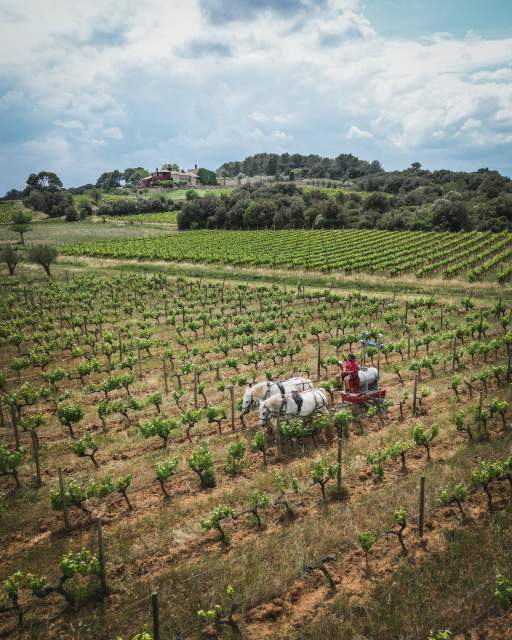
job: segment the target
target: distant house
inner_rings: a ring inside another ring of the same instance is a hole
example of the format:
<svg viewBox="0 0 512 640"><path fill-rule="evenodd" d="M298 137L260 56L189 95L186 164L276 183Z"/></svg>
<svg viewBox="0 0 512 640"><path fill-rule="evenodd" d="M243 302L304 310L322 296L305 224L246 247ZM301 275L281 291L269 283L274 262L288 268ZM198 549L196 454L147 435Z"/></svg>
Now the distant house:
<svg viewBox="0 0 512 640"><path fill-rule="evenodd" d="M184 170L176 171L165 169L158 169L149 176L140 180L140 187L147 187L158 186L158 183L163 182L173 182L176 186L185 185L194 186L198 184L198 171L196 167L187 171Z"/></svg>

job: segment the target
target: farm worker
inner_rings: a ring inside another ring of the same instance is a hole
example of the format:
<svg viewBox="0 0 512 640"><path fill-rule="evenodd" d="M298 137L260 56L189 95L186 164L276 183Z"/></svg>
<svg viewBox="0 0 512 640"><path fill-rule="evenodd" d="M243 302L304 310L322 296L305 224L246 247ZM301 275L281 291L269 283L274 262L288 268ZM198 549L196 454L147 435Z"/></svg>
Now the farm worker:
<svg viewBox="0 0 512 640"><path fill-rule="evenodd" d="M359 386L359 368L354 353L349 353L346 363L339 362L341 372L335 376L338 381L342 380L346 377L348 377L348 385L349 391L353 393L357 393Z"/></svg>

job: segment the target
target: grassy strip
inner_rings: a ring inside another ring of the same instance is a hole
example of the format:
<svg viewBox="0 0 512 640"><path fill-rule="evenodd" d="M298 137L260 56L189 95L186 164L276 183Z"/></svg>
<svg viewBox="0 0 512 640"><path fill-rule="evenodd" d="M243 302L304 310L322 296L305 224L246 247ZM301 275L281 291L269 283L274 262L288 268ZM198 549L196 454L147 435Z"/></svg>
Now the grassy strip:
<svg viewBox="0 0 512 640"><path fill-rule="evenodd" d="M318 289L334 289L351 291L384 292L402 294L429 295L438 294L440 287L438 283L429 283L425 281L416 283L397 280L376 280L370 276L365 280L326 276L319 274L297 274L280 271L272 272L253 270L231 269L218 266L214 267L179 263L167 264L126 260L121 262L101 258L102 264L99 270L130 271L142 273L162 273L175 276L243 282L254 284L272 284L296 286L300 283L307 287ZM501 287L493 285L471 289L467 283L448 283L443 283L443 294L464 296L471 295L475 297L488 296L497 296L511 293L511 286ZM58 265L74 268L81 263L78 257L68 258L60 257ZM92 269L88 264L88 269Z"/></svg>

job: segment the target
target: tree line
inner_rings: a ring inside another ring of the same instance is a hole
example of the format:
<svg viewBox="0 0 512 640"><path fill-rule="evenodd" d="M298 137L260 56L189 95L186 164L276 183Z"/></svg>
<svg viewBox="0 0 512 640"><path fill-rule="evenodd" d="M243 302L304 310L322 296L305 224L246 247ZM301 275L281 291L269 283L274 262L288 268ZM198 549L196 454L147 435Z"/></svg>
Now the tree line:
<svg viewBox="0 0 512 640"><path fill-rule="evenodd" d="M178 216L178 228L182 230L206 228L239 229L286 228L373 228L395 230L445 231L478 230L504 231L512 229L512 190L510 181L493 172L485 171L475 176L470 188L455 190L452 181L416 185L412 188L405 187L395 194L384 191L361 192L298 186L293 182L279 182L244 186L220 197L208 196L185 202Z"/></svg>
<svg viewBox="0 0 512 640"><path fill-rule="evenodd" d="M274 176L287 176L292 179L299 178L327 178L334 179L355 178L376 173L382 172L382 167L378 161L369 162L362 160L351 154L341 154L333 159L320 157L314 154L305 155L284 153L278 154L259 153L248 157L244 160L224 163L217 171L218 174L228 177L235 177L240 174L251 176L263 175Z"/></svg>

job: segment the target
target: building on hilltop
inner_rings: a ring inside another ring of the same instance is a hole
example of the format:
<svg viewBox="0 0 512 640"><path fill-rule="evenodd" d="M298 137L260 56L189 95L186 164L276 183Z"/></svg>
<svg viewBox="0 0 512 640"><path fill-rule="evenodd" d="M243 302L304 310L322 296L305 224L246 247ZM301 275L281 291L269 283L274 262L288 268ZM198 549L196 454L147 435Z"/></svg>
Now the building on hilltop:
<svg viewBox="0 0 512 640"><path fill-rule="evenodd" d="M176 171L167 169L158 169L149 176L140 180L140 187L146 187L159 186L160 183L164 182L168 183L171 182L176 186L197 186L199 179L197 165L193 169Z"/></svg>

